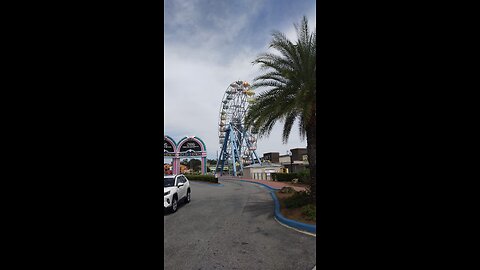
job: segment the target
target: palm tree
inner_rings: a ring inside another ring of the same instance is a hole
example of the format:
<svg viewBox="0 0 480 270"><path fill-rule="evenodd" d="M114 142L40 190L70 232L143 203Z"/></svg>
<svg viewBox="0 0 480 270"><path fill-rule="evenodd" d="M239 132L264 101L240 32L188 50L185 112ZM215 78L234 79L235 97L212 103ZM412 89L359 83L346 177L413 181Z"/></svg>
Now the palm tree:
<svg viewBox="0 0 480 270"><path fill-rule="evenodd" d="M294 24L297 34L297 41L293 43L282 33L277 31L273 32L273 39L270 44L270 48L277 50L280 54L268 53L260 55L252 64L261 64L261 70L265 72L253 80L252 88L268 87L265 91L259 93L256 99L250 107L246 117L246 124L257 130L260 136L269 136L272 129L277 121L284 121L282 140L287 143L293 124L299 120L299 132L302 139L307 139L307 149L310 173L310 192L312 201L316 201L316 29L310 34L307 19L304 15L300 27Z"/></svg>

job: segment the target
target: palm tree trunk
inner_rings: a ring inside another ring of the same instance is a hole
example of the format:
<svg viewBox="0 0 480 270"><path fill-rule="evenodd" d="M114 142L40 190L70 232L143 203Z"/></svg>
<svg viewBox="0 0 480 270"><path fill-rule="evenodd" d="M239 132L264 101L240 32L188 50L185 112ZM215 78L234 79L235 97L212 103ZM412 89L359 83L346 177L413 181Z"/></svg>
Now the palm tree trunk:
<svg viewBox="0 0 480 270"><path fill-rule="evenodd" d="M310 173L310 184L311 200L314 204L316 201L316 117L312 117L312 120L310 124L306 129L307 141L307 151Z"/></svg>

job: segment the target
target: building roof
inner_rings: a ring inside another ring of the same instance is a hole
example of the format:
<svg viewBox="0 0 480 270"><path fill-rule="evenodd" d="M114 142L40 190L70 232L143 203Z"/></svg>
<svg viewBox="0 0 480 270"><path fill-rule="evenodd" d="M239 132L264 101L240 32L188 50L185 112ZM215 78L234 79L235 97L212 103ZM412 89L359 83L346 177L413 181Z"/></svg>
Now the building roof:
<svg viewBox="0 0 480 270"><path fill-rule="evenodd" d="M273 163L265 162L263 162L262 165L261 165L257 163L243 167L246 168L257 168L274 167L283 167L282 165Z"/></svg>

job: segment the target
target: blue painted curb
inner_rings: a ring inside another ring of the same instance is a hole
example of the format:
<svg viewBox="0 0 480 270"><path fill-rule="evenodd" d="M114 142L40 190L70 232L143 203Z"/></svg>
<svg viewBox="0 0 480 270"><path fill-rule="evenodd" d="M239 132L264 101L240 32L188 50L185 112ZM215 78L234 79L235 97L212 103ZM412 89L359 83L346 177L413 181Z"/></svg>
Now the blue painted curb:
<svg viewBox="0 0 480 270"><path fill-rule="evenodd" d="M247 180L236 180L239 181L247 182L257 184L265 187L271 191L277 191L282 189L273 188L267 185L261 183L249 181Z"/></svg>
<svg viewBox="0 0 480 270"><path fill-rule="evenodd" d="M275 206L275 216L279 222L280 222L286 225L300 230L305 231L316 234L316 225L307 224L292 220L286 218L281 214L280 209L280 204L277 197L276 196L274 191L282 190L280 189L273 188L261 183L248 181L249 180L232 179L230 180L234 180L246 182L257 184L265 187L270 190L272 198L273 198Z"/></svg>
<svg viewBox="0 0 480 270"><path fill-rule="evenodd" d="M278 199L273 191L271 191L271 195L274 201L275 205L275 216L279 222L294 228L316 234L316 225L307 224L292 220L288 219L284 217L283 216L280 211L280 204L278 200Z"/></svg>
<svg viewBox="0 0 480 270"><path fill-rule="evenodd" d="M226 178L223 180L232 180L245 182L257 184L262 186L265 187L271 191L277 191L282 189L273 188L267 185L260 183L246 180Z"/></svg>

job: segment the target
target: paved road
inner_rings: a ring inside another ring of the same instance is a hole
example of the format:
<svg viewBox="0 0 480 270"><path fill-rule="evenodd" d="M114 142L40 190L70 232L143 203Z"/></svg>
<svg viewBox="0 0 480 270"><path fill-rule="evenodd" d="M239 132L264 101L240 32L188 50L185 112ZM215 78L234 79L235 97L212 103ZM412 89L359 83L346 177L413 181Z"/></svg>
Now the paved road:
<svg viewBox="0 0 480 270"><path fill-rule="evenodd" d="M316 265L316 238L298 232L282 226L273 218L274 206L270 193L264 188L252 183L225 181L220 181L224 186L213 186L205 183L191 182L192 192L192 200L190 204L181 205L176 213L164 215L164 269L192 269L196 270L217 269L301 269L310 270Z"/></svg>

